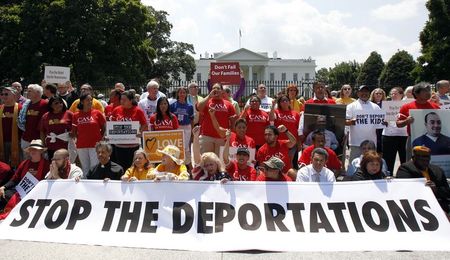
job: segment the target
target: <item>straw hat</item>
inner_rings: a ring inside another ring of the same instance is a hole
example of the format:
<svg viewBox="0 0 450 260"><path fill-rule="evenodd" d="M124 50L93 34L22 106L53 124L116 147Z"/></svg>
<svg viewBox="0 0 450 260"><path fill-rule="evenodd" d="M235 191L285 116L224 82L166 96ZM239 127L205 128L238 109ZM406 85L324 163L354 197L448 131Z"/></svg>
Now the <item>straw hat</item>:
<svg viewBox="0 0 450 260"><path fill-rule="evenodd" d="M173 145L168 145L162 150L157 149L157 153L166 155L170 157L177 165L180 165L184 163L183 160L180 159L180 155L181 153L179 148Z"/></svg>
<svg viewBox="0 0 450 260"><path fill-rule="evenodd" d="M43 144L42 140L38 139L34 140L32 140L30 144L27 148L24 149L25 152L29 152L30 147L31 148L39 150L42 152L45 152L47 149Z"/></svg>

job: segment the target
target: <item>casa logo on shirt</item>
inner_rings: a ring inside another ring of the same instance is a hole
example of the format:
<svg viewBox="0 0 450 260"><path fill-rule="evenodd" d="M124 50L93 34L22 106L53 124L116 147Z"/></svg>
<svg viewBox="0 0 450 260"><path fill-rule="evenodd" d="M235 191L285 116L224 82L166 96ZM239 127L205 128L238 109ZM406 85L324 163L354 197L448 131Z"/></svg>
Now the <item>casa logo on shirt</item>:
<svg viewBox="0 0 450 260"><path fill-rule="evenodd" d="M117 121L133 121L133 119L129 117L126 117L118 116L116 120Z"/></svg>
<svg viewBox="0 0 450 260"><path fill-rule="evenodd" d="M240 144L236 141L232 141L234 142L231 142L231 147L235 147L239 148L243 147L248 148L248 145L244 144Z"/></svg>
<svg viewBox="0 0 450 260"><path fill-rule="evenodd" d="M290 122L295 121L295 116L293 115L289 115L277 114L277 118L278 116L279 120L288 121Z"/></svg>
<svg viewBox="0 0 450 260"><path fill-rule="evenodd" d="M267 117L263 115L254 115L250 114L248 115L250 120L253 122L266 122L268 121L268 117Z"/></svg>
<svg viewBox="0 0 450 260"><path fill-rule="evenodd" d="M77 122L78 124L89 123L95 120L94 119L92 116L88 116L86 117L81 117L77 119Z"/></svg>
<svg viewBox="0 0 450 260"><path fill-rule="evenodd" d="M270 158L274 156L275 157L280 158L278 159L284 160L284 156L283 153L279 152L275 153L271 155L268 155L266 156L264 161L266 161L270 159Z"/></svg>
<svg viewBox="0 0 450 260"><path fill-rule="evenodd" d="M33 110L27 110L27 115L30 116L38 116L39 115L39 111Z"/></svg>
<svg viewBox="0 0 450 260"><path fill-rule="evenodd" d="M249 180L247 176L245 175L239 175L238 171L237 173L236 171L233 176L234 179L236 180L243 181L247 181Z"/></svg>
<svg viewBox="0 0 450 260"><path fill-rule="evenodd" d="M68 123L66 121L62 119L63 120L57 119L53 119L49 120L49 125L62 124Z"/></svg>
<svg viewBox="0 0 450 260"><path fill-rule="evenodd" d="M208 107L211 109L214 109L216 111L226 111L224 112L228 111L228 109L226 105L224 104L216 104L210 103Z"/></svg>
<svg viewBox="0 0 450 260"><path fill-rule="evenodd" d="M159 121L157 120L155 123L156 126L165 127L172 127L173 125L172 120L168 119L163 120Z"/></svg>

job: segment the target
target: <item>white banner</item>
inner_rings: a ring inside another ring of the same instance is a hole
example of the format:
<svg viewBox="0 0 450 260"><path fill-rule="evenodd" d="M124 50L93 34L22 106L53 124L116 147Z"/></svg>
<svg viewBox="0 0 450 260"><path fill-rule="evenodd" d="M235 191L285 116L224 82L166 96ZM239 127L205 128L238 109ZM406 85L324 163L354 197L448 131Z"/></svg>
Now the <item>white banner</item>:
<svg viewBox="0 0 450 260"><path fill-rule="evenodd" d="M64 83L70 80L70 69L69 67L49 66L45 66L44 79L47 83Z"/></svg>
<svg viewBox="0 0 450 260"><path fill-rule="evenodd" d="M401 100L403 101L382 101L382 111L386 112L385 121L390 122L394 122L397 120L400 109L404 104L409 103L409 101L405 100Z"/></svg>
<svg viewBox="0 0 450 260"><path fill-rule="evenodd" d="M384 123L386 114L384 111L380 110L357 110L359 111L355 111L355 116L356 120L355 125L357 127L365 127L370 126L375 128L380 129L385 127L383 123Z"/></svg>
<svg viewBox="0 0 450 260"><path fill-rule="evenodd" d="M15 188L16 190L19 194L21 198L24 198L39 182L39 180L34 177L30 172L27 172L26 174Z"/></svg>
<svg viewBox="0 0 450 260"><path fill-rule="evenodd" d="M106 121L106 136L108 139L109 143L114 144L140 144L140 138L136 136L139 132L140 125L138 121Z"/></svg>
<svg viewBox="0 0 450 260"><path fill-rule="evenodd" d="M16 206L7 219L0 224L0 239L25 240L79 244L206 251L228 251L253 249L275 251L342 251L413 250L450 251L450 224L435 198L430 188L424 185L424 179L409 179L409 180L345 182L337 183L286 183L230 182L226 184L215 182L164 182L156 183L147 181L125 182L81 181L77 183L71 180L42 181Z"/></svg>

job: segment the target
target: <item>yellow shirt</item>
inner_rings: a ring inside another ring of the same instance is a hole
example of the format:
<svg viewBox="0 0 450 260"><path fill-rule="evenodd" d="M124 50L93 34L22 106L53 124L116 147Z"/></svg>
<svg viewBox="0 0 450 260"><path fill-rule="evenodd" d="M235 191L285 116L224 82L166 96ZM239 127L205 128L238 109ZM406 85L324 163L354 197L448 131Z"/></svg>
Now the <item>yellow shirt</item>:
<svg viewBox="0 0 450 260"><path fill-rule="evenodd" d="M295 100L290 100L290 106L291 110L301 113L299 112L302 110L303 104L297 100L293 99Z"/></svg>
<svg viewBox="0 0 450 260"><path fill-rule="evenodd" d="M171 172L174 174L178 176L178 180L189 180L189 174L185 165L183 164L182 164L178 166L174 172ZM151 174L150 174L153 178L160 173L166 173L165 166L161 164L156 167L157 168L151 169Z"/></svg>
<svg viewBox="0 0 450 260"><path fill-rule="evenodd" d="M124 176L127 176L128 178L135 177L139 180L145 180L147 179L147 175L150 170L151 169L138 169L133 166L129 168L128 168L125 173Z"/></svg>
<svg viewBox="0 0 450 260"><path fill-rule="evenodd" d="M92 101L93 101L92 108L98 110L103 113L104 113L104 108L100 101L94 98ZM74 101L69 110L74 113L79 111L79 109L77 107L80 101L80 99L78 99Z"/></svg>
<svg viewBox="0 0 450 260"><path fill-rule="evenodd" d="M335 100L336 104L343 104L347 105L352 103L356 100L355 99L348 97L344 98L339 98Z"/></svg>

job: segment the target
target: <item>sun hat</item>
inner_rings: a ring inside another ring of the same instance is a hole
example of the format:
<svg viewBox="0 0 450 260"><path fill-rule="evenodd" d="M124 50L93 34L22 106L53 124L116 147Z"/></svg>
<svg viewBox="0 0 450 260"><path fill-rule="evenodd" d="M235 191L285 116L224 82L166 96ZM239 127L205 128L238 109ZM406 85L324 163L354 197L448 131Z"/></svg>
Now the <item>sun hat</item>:
<svg viewBox="0 0 450 260"><path fill-rule="evenodd" d="M183 160L180 159L180 157L181 153L179 148L173 145L168 145L162 150L157 149L157 153L166 155L170 157L177 165L179 165L183 164Z"/></svg>

